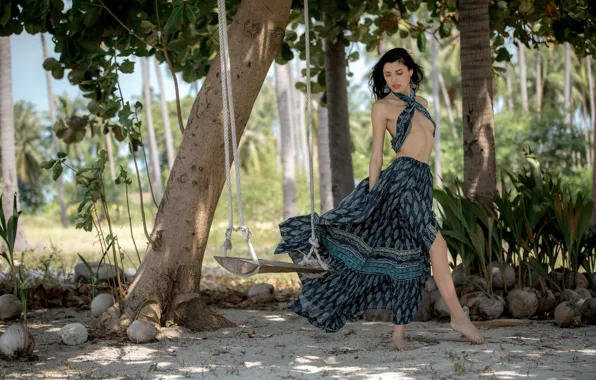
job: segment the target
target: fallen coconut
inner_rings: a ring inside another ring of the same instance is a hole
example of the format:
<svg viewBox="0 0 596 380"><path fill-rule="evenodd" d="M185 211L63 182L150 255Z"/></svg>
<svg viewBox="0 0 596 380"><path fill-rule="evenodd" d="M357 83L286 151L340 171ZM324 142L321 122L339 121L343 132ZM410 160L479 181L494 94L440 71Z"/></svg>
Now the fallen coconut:
<svg viewBox="0 0 596 380"><path fill-rule="evenodd" d="M258 303L266 303L274 301L274 287L271 285L266 283L262 283L258 284L252 286L248 291L248 296L253 302Z"/></svg>
<svg viewBox="0 0 596 380"><path fill-rule="evenodd" d="M378 322L391 322L392 318L392 312L391 310L383 309L370 309L365 311L363 315L363 319L367 321Z"/></svg>
<svg viewBox="0 0 596 380"><path fill-rule="evenodd" d="M553 312L558 304L557 298L551 290L547 289L544 293L539 295L538 300L538 306L537 315L543 317L541 316L546 316Z"/></svg>
<svg viewBox="0 0 596 380"><path fill-rule="evenodd" d="M513 289L507 296L507 300L508 310L512 317L517 318L529 318L533 316L537 312L538 308L538 298L535 292L527 290L517 289Z"/></svg>
<svg viewBox="0 0 596 380"><path fill-rule="evenodd" d="M580 311L576 305L573 301L567 301L559 304L555 309L554 315L556 324L561 328L576 326L581 323L581 316Z"/></svg>
<svg viewBox="0 0 596 380"><path fill-rule="evenodd" d="M12 324L0 337L0 352L9 359L26 358L31 356L35 347L35 341L28 327L22 324Z"/></svg>
<svg viewBox="0 0 596 380"><path fill-rule="evenodd" d="M427 292L430 292L435 290L438 289L435 280L433 276L430 276L425 283L425 288L423 289Z"/></svg>
<svg viewBox="0 0 596 380"><path fill-rule="evenodd" d="M442 297L441 296L434 304L434 314L436 318L441 319L450 317L450 313L446 303Z"/></svg>
<svg viewBox="0 0 596 380"><path fill-rule="evenodd" d="M483 319L488 320L498 319L503 313L504 307L500 300L495 298L486 298L479 301L477 308L478 312L478 316Z"/></svg>
<svg viewBox="0 0 596 380"><path fill-rule="evenodd" d="M580 309L581 318L582 322L591 325L596 324L596 298L590 298L585 300Z"/></svg>
<svg viewBox="0 0 596 380"><path fill-rule="evenodd" d="M151 323L143 319L137 319L128 327L126 331L127 335L132 342L141 344L150 342L154 340L158 332L157 328Z"/></svg>
<svg viewBox="0 0 596 380"><path fill-rule="evenodd" d="M516 276L515 269L511 265L507 263L501 264L498 262L491 262L489 268L491 275L491 279L493 287L501 289L506 287L507 289L511 289L515 284ZM505 282L503 279L504 276Z"/></svg>
<svg viewBox="0 0 596 380"><path fill-rule="evenodd" d="M455 287L463 285L466 279L466 277L463 266L461 263L453 268L452 275L452 277Z"/></svg>
<svg viewBox="0 0 596 380"><path fill-rule="evenodd" d="M91 312L92 316L96 318L100 316L114 304L114 298L112 294L108 293L101 293L94 298L91 303Z"/></svg>
<svg viewBox="0 0 596 380"><path fill-rule="evenodd" d="M564 290L561 296L561 302L567 301L571 301L578 302L585 298L583 297L575 291L574 291L570 289L564 289Z"/></svg>
<svg viewBox="0 0 596 380"><path fill-rule="evenodd" d="M22 309L22 304L20 300L16 296L12 294L5 294L0 297L0 320L8 320L17 318L21 315Z"/></svg>
<svg viewBox="0 0 596 380"><path fill-rule="evenodd" d="M423 292L421 303L414 318L415 321L426 322L432 319L433 306L432 305L430 292L424 291Z"/></svg>
<svg viewBox="0 0 596 380"><path fill-rule="evenodd" d="M87 328L83 325L79 323L73 323L64 326L60 331L60 336L64 344L72 346L82 344L86 342L88 338L88 333Z"/></svg>
<svg viewBox="0 0 596 380"><path fill-rule="evenodd" d="M592 294L590 292L587 288L578 288L574 290L582 299L586 300L592 298Z"/></svg>

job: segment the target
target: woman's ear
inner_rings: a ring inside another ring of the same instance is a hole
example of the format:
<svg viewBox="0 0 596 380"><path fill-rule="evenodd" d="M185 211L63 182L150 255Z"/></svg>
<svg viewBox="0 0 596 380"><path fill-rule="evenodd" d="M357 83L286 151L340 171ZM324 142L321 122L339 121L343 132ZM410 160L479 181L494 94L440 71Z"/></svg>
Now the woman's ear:
<svg viewBox="0 0 596 380"><path fill-rule="evenodd" d="M415 70L411 69L409 70L408 71L408 72L410 79L412 78L414 71Z"/></svg>

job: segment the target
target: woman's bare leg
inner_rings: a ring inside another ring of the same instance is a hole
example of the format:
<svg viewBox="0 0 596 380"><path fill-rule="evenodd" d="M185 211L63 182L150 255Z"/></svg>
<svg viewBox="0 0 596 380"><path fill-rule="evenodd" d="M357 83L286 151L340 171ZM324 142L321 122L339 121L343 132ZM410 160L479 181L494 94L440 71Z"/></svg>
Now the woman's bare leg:
<svg viewBox="0 0 596 380"><path fill-rule="evenodd" d="M447 246L445 240L439 232L430 250L431 262L435 281L442 297L445 301L448 307L451 317L451 325L452 329L461 333L472 342L480 344L485 342L478 329L474 326L465 314L459 302L449 268L447 256Z"/></svg>

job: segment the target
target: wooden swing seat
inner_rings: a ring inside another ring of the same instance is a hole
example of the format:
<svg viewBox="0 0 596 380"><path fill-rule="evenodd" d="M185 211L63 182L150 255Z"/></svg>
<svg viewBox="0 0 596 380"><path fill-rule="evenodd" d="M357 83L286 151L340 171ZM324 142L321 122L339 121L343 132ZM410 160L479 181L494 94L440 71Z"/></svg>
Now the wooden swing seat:
<svg viewBox="0 0 596 380"><path fill-rule="evenodd" d="M328 271L319 267L311 267L284 262L271 260L259 260L259 265L255 264L252 260L243 258L226 256L214 256L215 260L225 269L237 275L247 275L251 273L255 274L278 273L324 273Z"/></svg>

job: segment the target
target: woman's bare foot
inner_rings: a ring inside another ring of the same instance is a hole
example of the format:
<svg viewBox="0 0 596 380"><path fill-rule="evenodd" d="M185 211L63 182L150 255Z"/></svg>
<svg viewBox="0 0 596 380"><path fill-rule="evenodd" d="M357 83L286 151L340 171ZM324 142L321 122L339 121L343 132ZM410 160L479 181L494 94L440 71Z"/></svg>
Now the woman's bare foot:
<svg viewBox="0 0 596 380"><path fill-rule="evenodd" d="M486 343L482 336L480 332L466 316L462 315L460 318L451 318L451 328L455 331L459 332L469 340L473 343L478 344L482 344Z"/></svg>
<svg viewBox="0 0 596 380"><path fill-rule="evenodd" d="M399 351L411 349L412 347L406 344L405 339L405 330L403 325L397 325L399 326L394 326L393 338L393 342L392 349L395 350Z"/></svg>

